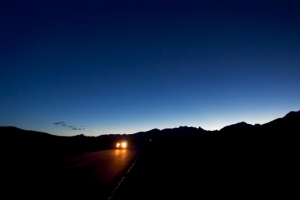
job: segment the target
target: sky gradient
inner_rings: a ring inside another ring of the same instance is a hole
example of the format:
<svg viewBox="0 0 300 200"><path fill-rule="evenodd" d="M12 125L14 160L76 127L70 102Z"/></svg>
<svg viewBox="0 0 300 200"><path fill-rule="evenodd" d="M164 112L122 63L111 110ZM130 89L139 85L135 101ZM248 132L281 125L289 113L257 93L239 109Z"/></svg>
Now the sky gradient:
<svg viewBox="0 0 300 200"><path fill-rule="evenodd" d="M57 1L15 1L0 1L0 126L10 126L68 136L81 134L93 136L104 134L128 134L157 128L162 129L183 126L201 127L207 130L217 130L227 125L243 121L251 124L264 123L283 116L290 111L300 110L300 2L295 0L287 1L276 0L272 1L154 1L69 1L65 0ZM66 126L53 124L57 122L64 122Z"/></svg>

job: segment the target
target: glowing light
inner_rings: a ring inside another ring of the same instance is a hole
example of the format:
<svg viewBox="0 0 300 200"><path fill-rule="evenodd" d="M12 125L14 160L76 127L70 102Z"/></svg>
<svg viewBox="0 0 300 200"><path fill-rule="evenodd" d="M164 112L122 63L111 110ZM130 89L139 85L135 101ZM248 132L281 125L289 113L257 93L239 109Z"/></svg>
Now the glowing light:
<svg viewBox="0 0 300 200"><path fill-rule="evenodd" d="M120 148L124 149L127 148L128 144L127 141L121 141L116 143L116 148Z"/></svg>

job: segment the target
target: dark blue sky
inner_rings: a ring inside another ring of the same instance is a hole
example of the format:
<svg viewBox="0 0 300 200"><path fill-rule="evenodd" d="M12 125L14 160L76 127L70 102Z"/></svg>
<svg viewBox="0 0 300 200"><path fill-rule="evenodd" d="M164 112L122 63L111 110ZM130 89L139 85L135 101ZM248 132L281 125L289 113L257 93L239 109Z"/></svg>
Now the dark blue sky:
<svg viewBox="0 0 300 200"><path fill-rule="evenodd" d="M74 1L69 0L19 1L0 1L0 126L16 126L20 128L46 132L58 135L95 135L117 133L132 133L157 128L161 129L182 126L202 127L207 130L215 130L227 125L243 121L253 124L267 122L283 115L292 110L300 110L300 2L296 0L244 1L186 1L132 1ZM66 126L55 125L54 122L65 122Z"/></svg>

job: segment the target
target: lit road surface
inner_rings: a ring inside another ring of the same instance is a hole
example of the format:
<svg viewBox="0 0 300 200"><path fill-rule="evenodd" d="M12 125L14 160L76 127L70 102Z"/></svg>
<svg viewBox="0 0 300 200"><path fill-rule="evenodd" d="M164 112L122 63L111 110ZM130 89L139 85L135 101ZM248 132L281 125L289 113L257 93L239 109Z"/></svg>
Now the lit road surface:
<svg viewBox="0 0 300 200"><path fill-rule="evenodd" d="M77 197L81 196L87 199L104 199L113 189L117 184L120 179L126 171L134 161L140 151L139 149L115 149L113 150L106 150L86 153L69 158L63 163L64 167L63 172L58 179L60 187L59 194L63 193L69 197Z"/></svg>

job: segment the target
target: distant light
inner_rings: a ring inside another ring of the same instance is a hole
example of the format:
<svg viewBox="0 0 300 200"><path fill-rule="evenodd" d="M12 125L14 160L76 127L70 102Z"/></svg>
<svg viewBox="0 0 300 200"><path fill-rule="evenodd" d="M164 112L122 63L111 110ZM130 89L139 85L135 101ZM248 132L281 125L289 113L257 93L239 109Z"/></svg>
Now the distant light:
<svg viewBox="0 0 300 200"><path fill-rule="evenodd" d="M127 148L128 144L127 145L127 141L122 141L117 143L116 144L116 148L123 148L123 149Z"/></svg>
<svg viewBox="0 0 300 200"><path fill-rule="evenodd" d="M125 148L126 148L127 144L126 142L122 142L122 147Z"/></svg>

